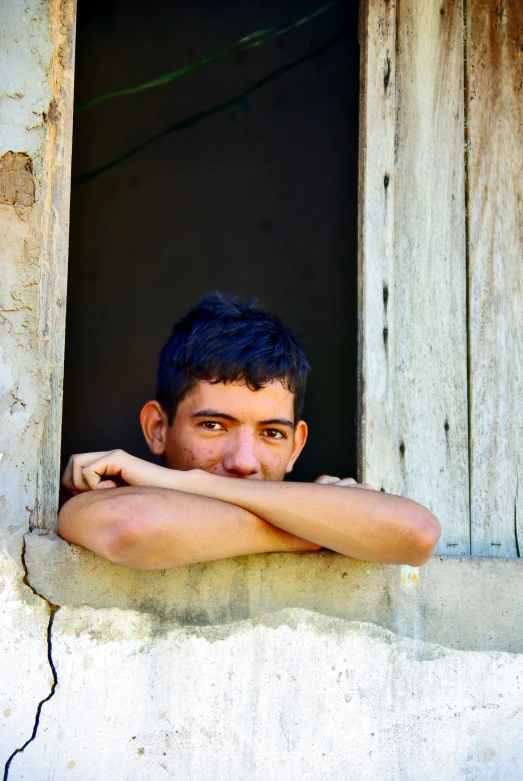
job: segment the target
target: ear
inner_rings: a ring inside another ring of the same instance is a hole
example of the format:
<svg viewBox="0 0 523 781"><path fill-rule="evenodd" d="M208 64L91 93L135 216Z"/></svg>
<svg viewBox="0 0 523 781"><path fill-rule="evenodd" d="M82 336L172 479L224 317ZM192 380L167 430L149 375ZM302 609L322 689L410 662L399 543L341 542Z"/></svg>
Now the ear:
<svg viewBox="0 0 523 781"><path fill-rule="evenodd" d="M144 436L151 452L154 455L160 456L164 454L167 431L169 427L168 417L160 403L154 399L145 404L140 413L140 422Z"/></svg>
<svg viewBox="0 0 523 781"><path fill-rule="evenodd" d="M296 461L306 443L308 434L308 428L306 422L302 420L299 420L295 428L294 435L294 441L292 453L289 463L286 469L287 475L291 472Z"/></svg>

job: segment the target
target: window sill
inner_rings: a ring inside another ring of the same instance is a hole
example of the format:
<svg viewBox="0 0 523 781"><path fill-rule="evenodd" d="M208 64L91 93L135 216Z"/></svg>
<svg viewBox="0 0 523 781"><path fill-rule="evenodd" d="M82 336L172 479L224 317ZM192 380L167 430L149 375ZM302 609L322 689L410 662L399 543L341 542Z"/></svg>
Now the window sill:
<svg viewBox="0 0 523 781"><path fill-rule="evenodd" d="M270 623L272 615L289 608L313 611L328 617L375 624L400 635L461 650L489 650L523 652L523 561L519 559L469 558L435 556L421 570L414 586L409 579L412 568L357 561L332 552L261 554L159 571L146 571L119 566L54 535L35 533L26 535L26 562L29 583L42 596L57 605L88 605L95 608L115 608L144 612L157 618L183 625L204 626L228 624L248 619Z"/></svg>

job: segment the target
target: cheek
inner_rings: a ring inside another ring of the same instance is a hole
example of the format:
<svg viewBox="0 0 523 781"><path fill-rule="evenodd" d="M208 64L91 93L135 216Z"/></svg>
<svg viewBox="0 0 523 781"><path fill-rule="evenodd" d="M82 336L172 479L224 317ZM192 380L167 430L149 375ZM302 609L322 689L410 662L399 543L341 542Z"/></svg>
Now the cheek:
<svg viewBox="0 0 523 781"><path fill-rule="evenodd" d="M289 453L281 451L267 453L262 463L262 471L266 479L280 480L284 475L292 452L289 448Z"/></svg>
<svg viewBox="0 0 523 781"><path fill-rule="evenodd" d="M179 462L182 468L187 469L207 469L211 467L220 460L221 455L219 448L211 446L208 443L204 444L197 444L193 443L183 445L178 448L174 459Z"/></svg>

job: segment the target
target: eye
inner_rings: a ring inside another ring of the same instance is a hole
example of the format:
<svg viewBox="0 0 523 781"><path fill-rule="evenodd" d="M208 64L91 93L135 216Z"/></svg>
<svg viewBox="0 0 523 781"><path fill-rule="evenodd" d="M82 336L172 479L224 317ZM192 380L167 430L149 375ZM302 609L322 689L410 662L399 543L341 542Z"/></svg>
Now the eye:
<svg viewBox="0 0 523 781"><path fill-rule="evenodd" d="M266 429L264 433L267 438L274 440L279 440L286 439L286 435L281 431L276 429Z"/></svg>
<svg viewBox="0 0 523 781"><path fill-rule="evenodd" d="M216 421L204 421L199 424L204 430L209 431L216 431L225 430L222 424Z"/></svg>

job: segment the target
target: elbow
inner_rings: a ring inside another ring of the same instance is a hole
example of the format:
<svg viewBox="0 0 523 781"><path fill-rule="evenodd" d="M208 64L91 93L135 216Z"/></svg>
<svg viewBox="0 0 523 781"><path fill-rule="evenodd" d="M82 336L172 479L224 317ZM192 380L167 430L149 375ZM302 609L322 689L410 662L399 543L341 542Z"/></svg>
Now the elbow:
<svg viewBox="0 0 523 781"><path fill-rule="evenodd" d="M103 533L100 539L102 555L111 562L130 567L143 567L147 565L141 560L140 551L143 545L144 535L143 524L137 521L130 512L126 512L124 508L117 507L111 509L106 515Z"/></svg>
<svg viewBox="0 0 523 781"><path fill-rule="evenodd" d="M427 562L433 555L437 544L441 535L441 526L439 520L425 507L423 512L419 514L414 525L414 528L410 530L410 544L406 559L403 563L417 567L421 566Z"/></svg>
<svg viewBox="0 0 523 781"><path fill-rule="evenodd" d="M69 542L79 545L113 562L130 566L141 566L134 561L139 559L140 548L143 544L144 529L127 498L108 491L92 492L77 495L64 504L58 515L58 532L62 538Z"/></svg>

